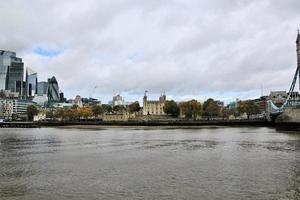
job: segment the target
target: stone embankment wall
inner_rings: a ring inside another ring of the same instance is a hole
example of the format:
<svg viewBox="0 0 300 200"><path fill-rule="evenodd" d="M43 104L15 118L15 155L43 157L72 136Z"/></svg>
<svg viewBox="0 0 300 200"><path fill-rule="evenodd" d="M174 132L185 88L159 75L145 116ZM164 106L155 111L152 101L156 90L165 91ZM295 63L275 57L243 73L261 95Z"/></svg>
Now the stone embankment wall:
<svg viewBox="0 0 300 200"><path fill-rule="evenodd" d="M279 116L278 117L276 120L277 123L300 123L300 108L286 108L283 113Z"/></svg>

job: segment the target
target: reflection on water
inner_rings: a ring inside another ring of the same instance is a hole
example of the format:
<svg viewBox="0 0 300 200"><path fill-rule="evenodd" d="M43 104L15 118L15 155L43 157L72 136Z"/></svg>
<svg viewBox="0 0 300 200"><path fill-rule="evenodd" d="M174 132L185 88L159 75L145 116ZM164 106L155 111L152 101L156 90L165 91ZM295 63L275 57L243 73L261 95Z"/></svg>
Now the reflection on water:
<svg viewBox="0 0 300 200"><path fill-rule="evenodd" d="M300 199L300 135L280 132L266 128L204 128L200 129L112 128L95 130L81 129L62 129L44 128L42 129L0 129L0 199Z"/></svg>

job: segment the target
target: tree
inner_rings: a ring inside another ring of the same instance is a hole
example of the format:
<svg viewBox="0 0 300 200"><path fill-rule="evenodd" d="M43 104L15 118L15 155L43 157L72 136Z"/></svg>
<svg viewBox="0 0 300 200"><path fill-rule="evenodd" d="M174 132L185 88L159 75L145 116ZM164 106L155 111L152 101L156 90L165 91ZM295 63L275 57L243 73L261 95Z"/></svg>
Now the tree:
<svg viewBox="0 0 300 200"><path fill-rule="evenodd" d="M78 108L77 111L80 118L82 118L87 119L87 118L92 116L93 114L92 109L89 107L81 107L83 108Z"/></svg>
<svg viewBox="0 0 300 200"><path fill-rule="evenodd" d="M77 110L77 109L78 108L74 109L70 108L72 109L68 108L63 110L65 111L65 117L69 120L77 120L79 118Z"/></svg>
<svg viewBox="0 0 300 200"><path fill-rule="evenodd" d="M203 108L204 114L205 116L209 116L210 118L212 117L216 117L220 115L220 108L216 101L214 99L210 98L206 100L203 104Z"/></svg>
<svg viewBox="0 0 300 200"><path fill-rule="evenodd" d="M53 119L54 117L54 112L51 108L51 110L46 110L46 118L48 118Z"/></svg>
<svg viewBox="0 0 300 200"><path fill-rule="evenodd" d="M98 105L94 105L93 107L92 105L92 112L95 117L99 115L103 114L103 110L102 106Z"/></svg>
<svg viewBox="0 0 300 200"><path fill-rule="evenodd" d="M135 102L130 104L128 107L130 113L134 113L140 111L141 108L138 101Z"/></svg>
<svg viewBox="0 0 300 200"><path fill-rule="evenodd" d="M126 110L126 108L122 105L117 105L113 107L113 111L116 112L122 112Z"/></svg>
<svg viewBox="0 0 300 200"><path fill-rule="evenodd" d="M72 107L72 109L77 109L78 107L78 105L74 104Z"/></svg>
<svg viewBox="0 0 300 200"><path fill-rule="evenodd" d="M65 109L63 108L57 108L55 111L55 117L57 118L61 118L63 121L65 119L66 115Z"/></svg>
<svg viewBox="0 0 300 200"><path fill-rule="evenodd" d="M180 108L182 112L185 116L187 118L191 118L195 120L196 120L197 116L201 114L201 108L202 110L201 103L196 100L189 100L191 101L184 102L179 105Z"/></svg>
<svg viewBox="0 0 300 200"><path fill-rule="evenodd" d="M170 101L166 101L164 107L164 112L167 114L172 116L173 117L178 117L180 113L180 111L179 107L175 101L171 100Z"/></svg>
<svg viewBox="0 0 300 200"><path fill-rule="evenodd" d="M111 106L107 104L102 104L103 112L106 113L111 113L112 111L112 106Z"/></svg>
<svg viewBox="0 0 300 200"><path fill-rule="evenodd" d="M239 110L240 114L245 113L247 114L247 117L249 120L250 116L251 115L260 113L259 112L259 107L254 101L250 100L245 100L247 101L243 101L239 102L238 107L238 112Z"/></svg>
<svg viewBox="0 0 300 200"><path fill-rule="evenodd" d="M33 117L39 113L39 112L36 106L32 105L28 105L30 106L27 106L27 113L29 120L33 120Z"/></svg>
<svg viewBox="0 0 300 200"><path fill-rule="evenodd" d="M224 119L229 119L230 116L234 116L235 118L237 116L237 112L236 109L233 108L223 107L220 112L221 113L221 117Z"/></svg>

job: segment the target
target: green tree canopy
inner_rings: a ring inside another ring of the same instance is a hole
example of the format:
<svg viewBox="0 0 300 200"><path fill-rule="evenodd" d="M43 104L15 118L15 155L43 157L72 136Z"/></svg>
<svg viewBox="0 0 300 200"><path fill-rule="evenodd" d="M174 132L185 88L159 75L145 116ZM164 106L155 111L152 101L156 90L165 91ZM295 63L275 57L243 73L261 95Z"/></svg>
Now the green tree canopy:
<svg viewBox="0 0 300 200"><path fill-rule="evenodd" d="M191 118L195 120L196 120L197 116L201 114L201 108L202 110L201 103L196 100L189 100L191 101L184 102L179 105L182 112L185 116L187 118Z"/></svg>
<svg viewBox="0 0 300 200"><path fill-rule="evenodd" d="M172 116L173 117L178 117L180 113L180 111L179 107L175 101L171 100L170 101L166 101L164 107L164 112L167 114Z"/></svg>
<svg viewBox="0 0 300 200"><path fill-rule="evenodd" d="M137 101L133 103L132 103L128 106L129 112L132 113L140 111L141 108L139 102Z"/></svg>
<svg viewBox="0 0 300 200"><path fill-rule="evenodd" d="M28 106L27 107L27 113L29 120L33 120L33 117L39 113L39 111L35 105L30 105Z"/></svg>
<svg viewBox="0 0 300 200"><path fill-rule="evenodd" d="M250 100L245 100L247 101L243 101L239 102L238 107L238 111L241 113L239 114L246 113L249 120L250 115L251 115L260 113L259 112L259 107L254 101Z"/></svg>
<svg viewBox="0 0 300 200"><path fill-rule="evenodd" d="M103 114L104 111L103 110L102 106L98 105L93 105L92 108L92 112L94 116L97 116Z"/></svg>
<svg viewBox="0 0 300 200"><path fill-rule="evenodd" d="M211 98L207 99L203 104L203 108L204 114L206 116L212 117L216 117L220 115L220 108L215 100Z"/></svg>
<svg viewBox="0 0 300 200"><path fill-rule="evenodd" d="M126 108L122 105L117 105L113 107L113 111L116 112L122 112L126 110Z"/></svg>
<svg viewBox="0 0 300 200"><path fill-rule="evenodd" d="M111 106L107 104L102 104L103 112L106 113L111 113L112 111L112 106Z"/></svg>

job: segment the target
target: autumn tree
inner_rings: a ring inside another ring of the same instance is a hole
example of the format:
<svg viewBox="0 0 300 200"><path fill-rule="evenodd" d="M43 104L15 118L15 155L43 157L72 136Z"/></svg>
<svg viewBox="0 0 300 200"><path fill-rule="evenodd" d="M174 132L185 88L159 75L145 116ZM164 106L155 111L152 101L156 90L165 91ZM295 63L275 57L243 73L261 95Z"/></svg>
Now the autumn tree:
<svg viewBox="0 0 300 200"><path fill-rule="evenodd" d="M245 113L247 114L247 118L249 119L251 115L256 114L260 113L259 112L259 107L254 101L250 100L245 100L247 101L243 101L239 102L238 107L238 112L239 110L240 114Z"/></svg>
<svg viewBox="0 0 300 200"><path fill-rule="evenodd" d="M215 100L211 98L207 99L203 104L203 111L205 116L209 116L210 118L212 117L216 117L220 115L220 108L219 106Z"/></svg>
<svg viewBox="0 0 300 200"><path fill-rule="evenodd" d="M98 105L93 105L91 109L92 109L92 112L95 117L99 115L103 114L103 110L102 106Z"/></svg>
<svg viewBox="0 0 300 200"><path fill-rule="evenodd" d="M39 112L36 106L32 105L28 105L30 106L27 106L27 112L28 118L29 120L33 120L33 117L39 113Z"/></svg>
<svg viewBox="0 0 300 200"><path fill-rule="evenodd" d="M87 118L92 116L93 114L92 109L89 107L81 107L83 108L79 108L77 109L79 117L82 118L87 119Z"/></svg>
<svg viewBox="0 0 300 200"><path fill-rule="evenodd" d="M184 102L179 105L182 112L185 116L186 118L190 118L196 120L197 116L201 114L201 108L202 110L201 103L196 100L189 100L191 101Z"/></svg>

